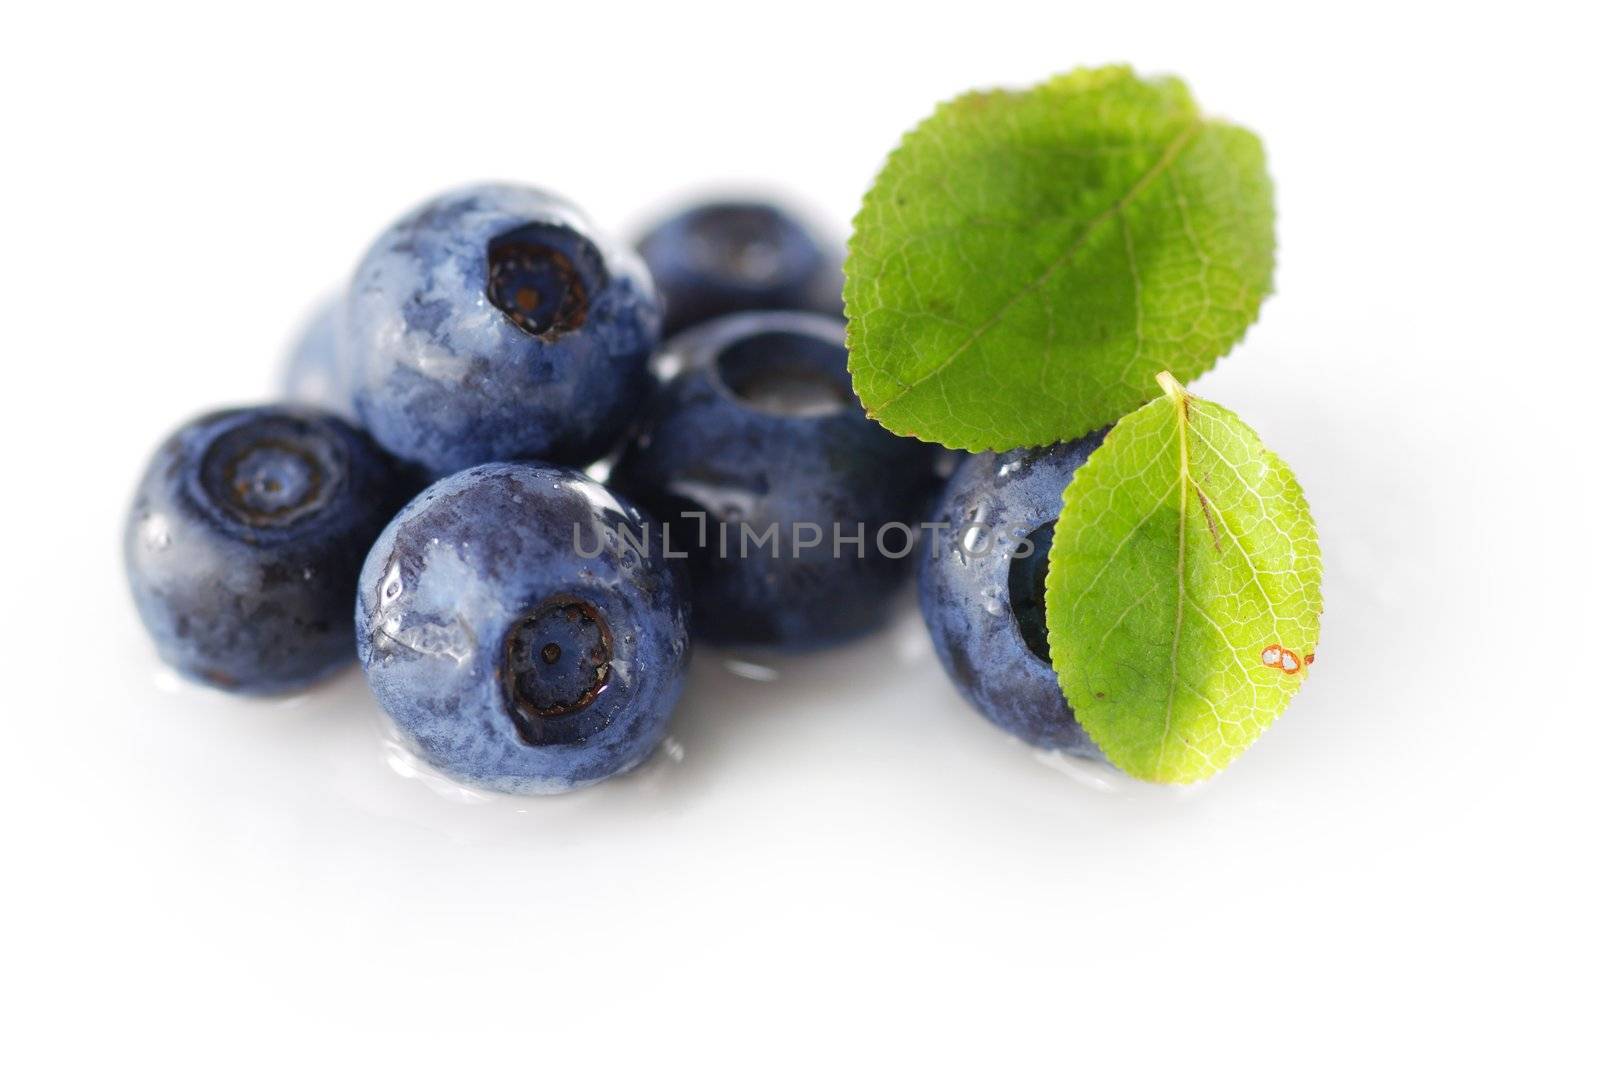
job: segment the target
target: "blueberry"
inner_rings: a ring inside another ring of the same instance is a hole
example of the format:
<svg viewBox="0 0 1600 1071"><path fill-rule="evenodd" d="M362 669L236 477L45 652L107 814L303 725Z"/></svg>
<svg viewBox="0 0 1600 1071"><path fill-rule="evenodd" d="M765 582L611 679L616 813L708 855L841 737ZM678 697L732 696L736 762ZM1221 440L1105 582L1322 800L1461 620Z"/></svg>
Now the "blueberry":
<svg viewBox="0 0 1600 1071"><path fill-rule="evenodd" d="M834 252L789 212L768 203L749 201L716 201L698 204L659 223L639 241L638 248L653 275L666 306L666 333L670 334L722 315L739 311L804 310L842 316L842 256Z"/></svg>
<svg viewBox="0 0 1600 1071"><path fill-rule="evenodd" d="M922 610L940 660L959 690L988 720L1032 745L1098 758L1100 752L1074 718L1051 665L1043 600L1048 554L1065 487L1104 436L1100 431L1072 442L1048 448L973 455L963 462L949 481L934 520L936 537L919 557L919 593Z"/></svg>
<svg viewBox="0 0 1600 1071"><path fill-rule="evenodd" d="M356 609L359 656L371 687L394 724L424 759L460 780L511 793L550 793L581 787L630 768L649 754L662 737L683 683L689 652L685 587L678 563L640 550L646 538L645 519L635 508L577 471L541 463L490 463L458 473L433 485L401 512L377 540L362 572Z"/></svg>
<svg viewBox="0 0 1600 1071"><path fill-rule="evenodd" d="M351 399L349 375L341 354L343 295L327 299L319 305L304 325L291 347L283 372L282 385L285 397L295 403L323 408L353 423L358 422Z"/></svg>
<svg viewBox="0 0 1600 1071"><path fill-rule="evenodd" d="M612 473L612 482L669 525L672 552L689 554L696 634L714 642L811 647L850 639L885 621L888 598L910 570L909 538L935 486L936 448L891 434L867 419L851 392L841 321L812 313L739 313L701 326L667 344L655 366L665 379Z"/></svg>
<svg viewBox="0 0 1600 1071"><path fill-rule="evenodd" d="M648 387L647 360L659 337L660 305L644 265L630 252L609 244L573 205L548 193L516 186L488 185L447 193L409 213L381 235L358 266L350 286L343 335L356 411L373 436L391 452L440 476L484 461L538 458L580 465L603 455L619 438Z"/></svg>
<svg viewBox="0 0 1600 1071"><path fill-rule="evenodd" d="M361 564L373 539L415 488L367 436L333 415L303 408L272 406L215 412L184 425L159 448L139 484L124 533L125 562L136 606L163 659L185 675L216 686L247 693L283 692L309 684L348 660L355 651L348 613Z"/></svg>

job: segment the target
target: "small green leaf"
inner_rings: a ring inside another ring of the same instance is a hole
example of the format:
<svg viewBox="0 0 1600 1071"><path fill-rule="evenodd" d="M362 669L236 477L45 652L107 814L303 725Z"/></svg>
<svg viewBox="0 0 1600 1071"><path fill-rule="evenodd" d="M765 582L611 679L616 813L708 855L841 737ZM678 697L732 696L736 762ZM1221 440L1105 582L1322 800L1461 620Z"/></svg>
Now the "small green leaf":
<svg viewBox="0 0 1600 1071"><path fill-rule="evenodd" d="M1320 554L1311 514L1293 474L1234 413L1188 394L1168 373L1158 377L1166 394L1122 419L1068 485L1054 536L1046 585L1046 613L1051 654L1061 685L1081 724L1115 764L1135 777L1160 782L1190 782L1208 777L1239 756L1280 714L1298 688L1316 648L1322 603Z"/></svg>
<svg viewBox="0 0 1600 1071"><path fill-rule="evenodd" d="M1145 401L1151 376L1167 368L1186 380L1209 368L1241 338L1271 287L1274 243L1272 193L1261 144L1250 131L1202 116L1185 86L1175 78L1141 80L1125 67L1075 71L1028 90L976 92L948 102L904 138L866 196L850 241L845 288L851 373L867 413L893 431L969 451L1066 441L1113 422Z"/></svg>

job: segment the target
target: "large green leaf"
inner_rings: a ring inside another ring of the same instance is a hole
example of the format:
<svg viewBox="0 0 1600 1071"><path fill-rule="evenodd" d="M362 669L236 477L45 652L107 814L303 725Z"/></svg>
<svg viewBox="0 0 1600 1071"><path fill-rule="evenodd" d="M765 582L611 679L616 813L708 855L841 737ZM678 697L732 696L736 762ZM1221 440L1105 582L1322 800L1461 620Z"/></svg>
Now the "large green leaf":
<svg viewBox="0 0 1600 1071"><path fill-rule="evenodd" d="M1319 635L1321 562L1313 521L1295 476L1233 412L1191 396L1168 374L1160 376L1166 394L1122 419L1067 486L1050 554L1045 601L1050 648L1065 694L1085 729L1115 764L1138 778L1167 782L1197 781L1221 769L1252 743L1283 710L1304 678Z"/></svg>
<svg viewBox="0 0 1600 1071"><path fill-rule="evenodd" d="M1169 78L1142 80L1120 67L1070 73L1025 91L977 92L949 101L904 138L867 194L854 225L845 272L850 366L857 392L870 415L894 432L973 451L1055 443L1112 423L1146 399L1151 376L1167 368L1186 381L1208 368L1241 338L1271 286L1274 242L1272 193L1259 140L1245 129L1203 117L1182 82Z"/></svg>

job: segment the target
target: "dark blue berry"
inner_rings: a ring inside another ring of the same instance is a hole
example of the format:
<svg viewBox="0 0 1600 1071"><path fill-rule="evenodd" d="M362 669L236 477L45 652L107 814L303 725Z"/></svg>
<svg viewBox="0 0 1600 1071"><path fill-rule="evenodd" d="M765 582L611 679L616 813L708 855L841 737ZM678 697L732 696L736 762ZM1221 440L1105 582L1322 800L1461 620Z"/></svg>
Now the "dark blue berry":
<svg viewBox="0 0 1600 1071"><path fill-rule="evenodd" d="M913 554L908 542L935 485L936 448L891 434L867 419L851 391L841 321L811 313L743 313L710 322L668 343L657 364L665 379L612 474L613 483L669 525L672 551L689 554L696 634L717 643L810 647L844 641L882 624L889 611L888 598L908 573Z"/></svg>
<svg viewBox="0 0 1600 1071"><path fill-rule="evenodd" d="M349 370L355 409L375 439L396 455L439 475L491 460L538 458L581 465L604 454L619 438L648 388L647 360L659 337L660 306L644 265L630 251L611 245L572 204L545 192L493 184L452 192L422 205L382 234L357 268L347 299L341 357Z"/></svg>
<svg viewBox="0 0 1600 1071"><path fill-rule="evenodd" d="M359 423L353 405L349 372L341 350L343 299L342 294L321 303L308 319L292 344L282 372L282 387L285 397L292 403L313 406L330 411L353 423Z"/></svg>
<svg viewBox="0 0 1600 1071"><path fill-rule="evenodd" d="M466 470L433 485L402 511L377 540L362 572L356 614L359 657L383 710L422 757L459 780L512 793L550 793L581 787L628 769L646 757L661 739L683 683L689 652L686 593L678 563L640 550L647 538L645 517L625 501L577 471L540 463L492 463Z"/></svg>
<svg viewBox="0 0 1600 1071"><path fill-rule="evenodd" d="M748 201L718 201L698 204L661 222L639 241L638 248L653 275L666 307L667 335L719 316L740 311L805 310L842 316L842 257L789 212L768 203Z"/></svg>
<svg viewBox="0 0 1600 1071"><path fill-rule="evenodd" d="M919 557L919 593L922 610L940 660L959 690L988 720L1031 744L1097 758L1100 752L1074 718L1051 665L1044 610L1044 588L1049 551L1065 487L1104 436L1098 432L1073 442L1048 448L973 455L963 462L950 479L933 522L937 535Z"/></svg>
<svg viewBox="0 0 1600 1071"><path fill-rule="evenodd" d="M215 412L184 425L157 451L140 483L125 529L125 560L135 602L162 658L187 676L227 689L256 693L282 692L307 685L348 660L355 651L347 614L358 572L374 538L415 487L367 436L333 415L302 408L277 406Z"/></svg>

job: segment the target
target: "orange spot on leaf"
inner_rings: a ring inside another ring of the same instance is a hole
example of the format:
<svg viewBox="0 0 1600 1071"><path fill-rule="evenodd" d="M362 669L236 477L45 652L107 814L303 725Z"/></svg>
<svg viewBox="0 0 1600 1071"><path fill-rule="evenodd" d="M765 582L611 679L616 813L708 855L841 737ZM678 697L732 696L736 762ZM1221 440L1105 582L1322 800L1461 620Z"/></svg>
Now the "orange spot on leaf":
<svg viewBox="0 0 1600 1071"><path fill-rule="evenodd" d="M1263 649L1261 653L1262 664L1270 668L1278 669L1290 675L1294 675L1314 660L1314 655L1307 655L1303 661L1293 650L1274 643Z"/></svg>

